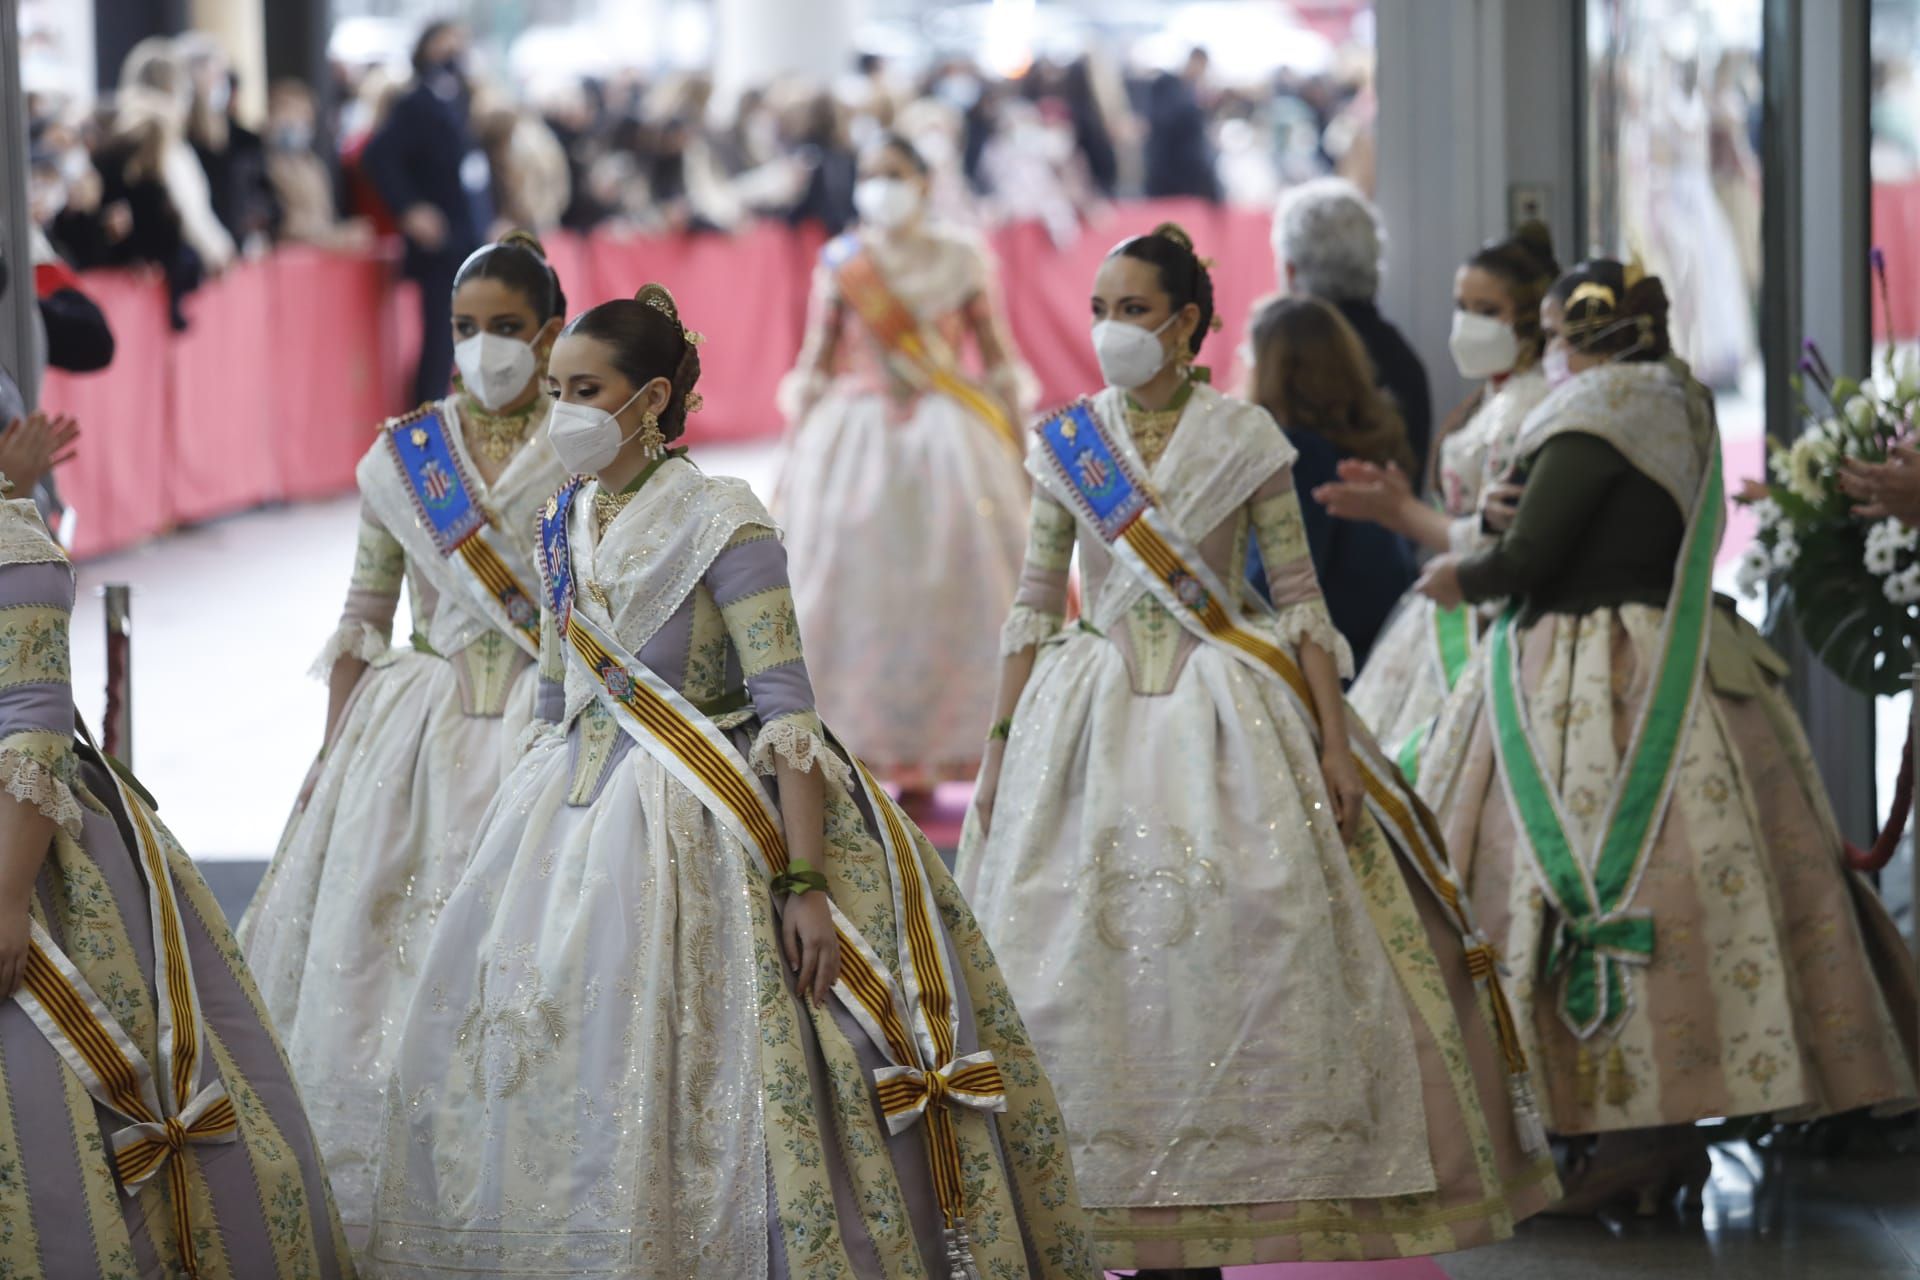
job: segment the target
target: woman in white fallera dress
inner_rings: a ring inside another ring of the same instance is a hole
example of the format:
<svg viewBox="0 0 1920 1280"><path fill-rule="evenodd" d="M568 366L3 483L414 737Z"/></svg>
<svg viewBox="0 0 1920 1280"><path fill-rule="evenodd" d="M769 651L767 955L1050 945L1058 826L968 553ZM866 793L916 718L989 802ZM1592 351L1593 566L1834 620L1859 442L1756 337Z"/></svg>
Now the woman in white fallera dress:
<svg viewBox="0 0 1920 1280"><path fill-rule="evenodd" d="M538 619L532 528L538 509L564 476L540 426L546 405L538 374L564 317L564 298L536 240L518 233L471 255L457 277L451 312L462 384L453 396L386 425L358 467L362 520L351 588L339 628L315 666L331 685L325 745L238 934L295 1069L355 1247L364 1242L373 1187L373 1153L392 1046L435 915L464 865L476 826L512 761L531 712ZM409 588L412 641L389 647L402 582Z"/></svg>
<svg viewBox="0 0 1920 1280"><path fill-rule="evenodd" d="M933 847L827 733L815 711L781 545L766 511L739 480L709 477L668 445L697 401L698 354L667 291L655 286L577 317L554 348L552 440L575 479L549 502L538 523L544 593L537 736L502 788L434 932L397 1053L369 1259L381 1277L496 1276L965 1278L1092 1280L1094 1273L1057 1106L990 952Z"/></svg>
<svg viewBox="0 0 1920 1280"><path fill-rule="evenodd" d="M1021 467L1023 411L1032 401L1031 376L1018 361L999 312L990 257L979 241L926 223L927 166L908 141L889 136L864 155L858 196L863 226L828 245L818 270L806 343L781 395L791 426L775 507L787 534L795 596L814 658L813 675L822 708L876 771L915 792L975 774L980 754L975 719L992 697L996 676L994 623L1011 605L1019 569L1027 486ZM957 354L970 339L985 371L978 384L960 371Z"/></svg>
<svg viewBox="0 0 1920 1280"><path fill-rule="evenodd" d="M1023 588L1005 630L1006 677L959 868L1058 1090L1102 1265L1192 1269L1306 1258L1358 1258L1441 1252L1499 1239L1552 1196L1556 1185L1504 1017L1491 955L1464 942L1458 894L1424 813L1341 703L1337 676L1351 662L1318 592L1290 473L1291 448L1266 411L1215 392L1187 372L1212 313L1212 285L1183 231L1169 226L1119 246L1094 286L1095 343L1109 387L1042 424L1029 468L1036 486ZM1258 539L1276 611L1267 615L1241 578L1248 538ZM1067 569L1077 543L1089 608L1078 624L1062 631Z"/></svg>
<svg viewBox="0 0 1920 1280"><path fill-rule="evenodd" d="M1336 517L1372 521L1400 534L1428 552L1470 551L1491 543L1510 518L1519 489L1510 475L1522 422L1550 389L1541 365L1540 302L1559 274L1547 227L1530 221L1506 239L1487 244L1456 272L1454 322L1450 345L1461 376L1486 380L1463 411L1469 416L1455 429L1444 428L1437 447L1431 505L1414 495L1409 476L1364 462L1342 463L1339 482L1321 485L1312 495ZM1409 778L1417 780L1433 723L1460 676L1489 615L1473 608L1438 609L1430 599L1409 589L1350 690L1349 702Z"/></svg>

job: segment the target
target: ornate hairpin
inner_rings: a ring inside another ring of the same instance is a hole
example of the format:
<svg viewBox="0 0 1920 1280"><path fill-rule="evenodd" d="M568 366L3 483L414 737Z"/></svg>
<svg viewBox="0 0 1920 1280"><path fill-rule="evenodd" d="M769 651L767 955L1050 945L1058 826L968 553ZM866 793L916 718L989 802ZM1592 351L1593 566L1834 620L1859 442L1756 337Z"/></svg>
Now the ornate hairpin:
<svg viewBox="0 0 1920 1280"><path fill-rule="evenodd" d="M704 407L704 397L696 391L688 392L683 405L687 414L699 413Z"/></svg>
<svg viewBox="0 0 1920 1280"><path fill-rule="evenodd" d="M701 332L690 329L683 329L683 339L688 345L697 347L705 342L705 337Z"/></svg>
<svg viewBox="0 0 1920 1280"><path fill-rule="evenodd" d="M1592 281L1577 286L1568 298L1566 305L1568 310L1585 301L1596 302L1609 311L1617 308L1617 295L1611 287Z"/></svg>

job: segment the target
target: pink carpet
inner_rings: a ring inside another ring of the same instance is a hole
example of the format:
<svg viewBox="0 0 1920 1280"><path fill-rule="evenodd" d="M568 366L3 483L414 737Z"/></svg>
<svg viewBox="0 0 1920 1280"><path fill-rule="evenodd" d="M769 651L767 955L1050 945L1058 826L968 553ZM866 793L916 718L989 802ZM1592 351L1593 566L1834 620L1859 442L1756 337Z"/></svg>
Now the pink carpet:
<svg viewBox="0 0 1920 1280"><path fill-rule="evenodd" d="M1224 1269L1227 1280L1446 1280L1446 1273L1431 1259L1419 1258L1372 1262L1342 1262L1274 1264ZM1118 1280L1130 1274L1109 1272L1108 1277Z"/></svg>

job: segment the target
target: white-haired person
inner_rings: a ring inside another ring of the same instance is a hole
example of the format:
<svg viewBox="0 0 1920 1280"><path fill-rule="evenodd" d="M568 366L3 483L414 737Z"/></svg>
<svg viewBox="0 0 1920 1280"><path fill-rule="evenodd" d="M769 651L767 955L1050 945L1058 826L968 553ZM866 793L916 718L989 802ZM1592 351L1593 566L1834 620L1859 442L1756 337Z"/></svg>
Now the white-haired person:
<svg viewBox="0 0 1920 1280"><path fill-rule="evenodd" d="M1391 395L1405 425L1420 476L1425 474L1431 435L1431 395L1425 367L1400 330L1382 315L1375 302L1381 277L1385 236L1377 210L1356 186L1343 178L1324 178L1306 182L1282 194L1273 219L1272 240L1279 282L1286 293L1311 295L1334 305L1358 334L1374 367L1377 384Z"/></svg>

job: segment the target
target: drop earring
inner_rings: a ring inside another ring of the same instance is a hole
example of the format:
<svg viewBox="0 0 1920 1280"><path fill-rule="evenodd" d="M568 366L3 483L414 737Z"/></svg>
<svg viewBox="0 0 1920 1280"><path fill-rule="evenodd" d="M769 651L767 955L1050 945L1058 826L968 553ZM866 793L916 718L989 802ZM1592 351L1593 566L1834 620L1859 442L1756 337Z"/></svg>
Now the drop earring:
<svg viewBox="0 0 1920 1280"><path fill-rule="evenodd" d="M650 409L643 411L640 428L636 435L642 455L650 459L656 459L664 455L666 442L656 413Z"/></svg>

